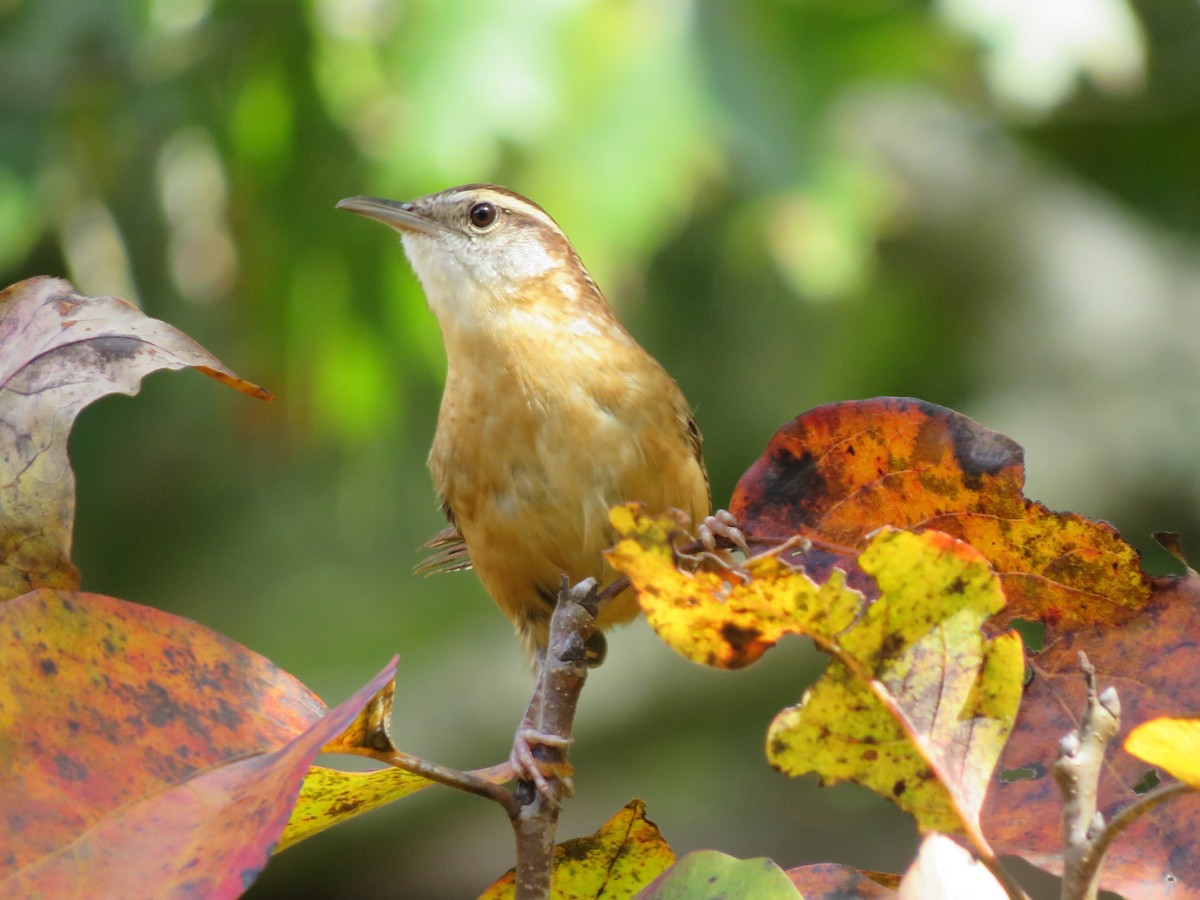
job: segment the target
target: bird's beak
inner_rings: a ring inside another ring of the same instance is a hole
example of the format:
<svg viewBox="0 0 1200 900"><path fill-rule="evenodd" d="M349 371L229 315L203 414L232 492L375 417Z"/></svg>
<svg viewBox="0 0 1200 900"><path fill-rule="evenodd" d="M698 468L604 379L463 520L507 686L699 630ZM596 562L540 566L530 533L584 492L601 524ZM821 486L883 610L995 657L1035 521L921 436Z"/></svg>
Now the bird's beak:
<svg viewBox="0 0 1200 900"><path fill-rule="evenodd" d="M445 226L413 210L409 204L385 199L368 197L353 197L338 201L336 208L354 212L387 225L392 228L402 232L414 232L434 235L448 230Z"/></svg>

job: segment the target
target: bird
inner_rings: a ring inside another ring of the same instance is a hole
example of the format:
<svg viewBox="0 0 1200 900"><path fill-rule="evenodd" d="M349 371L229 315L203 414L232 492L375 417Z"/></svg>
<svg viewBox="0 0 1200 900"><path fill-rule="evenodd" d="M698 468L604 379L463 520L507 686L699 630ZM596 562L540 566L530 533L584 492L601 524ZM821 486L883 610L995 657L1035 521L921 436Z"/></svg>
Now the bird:
<svg viewBox="0 0 1200 900"><path fill-rule="evenodd" d="M688 403L675 381L622 325L563 230L540 205L504 187L469 183L405 202L369 197L349 197L336 205L396 229L440 329L447 357L446 381L428 464L449 528L432 539L432 570L472 569L500 611L511 621L531 658L546 648L549 623L564 575L572 584L593 577L602 587L616 579L602 553L615 542L607 514L613 505L635 500L654 513L676 508L697 525L708 520L711 500L700 435ZM600 608L597 632L634 618L640 609L630 589Z"/></svg>

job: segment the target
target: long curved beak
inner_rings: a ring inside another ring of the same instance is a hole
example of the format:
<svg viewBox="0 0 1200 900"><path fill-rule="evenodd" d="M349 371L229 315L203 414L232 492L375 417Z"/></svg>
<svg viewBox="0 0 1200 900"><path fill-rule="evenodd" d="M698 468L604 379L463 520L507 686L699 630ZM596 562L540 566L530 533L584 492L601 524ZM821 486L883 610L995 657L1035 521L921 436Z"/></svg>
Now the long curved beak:
<svg viewBox="0 0 1200 900"><path fill-rule="evenodd" d="M339 201L334 208L347 210L382 223L398 231L405 232L414 232L434 235L449 230L443 225L415 211L410 204L380 198L366 197L351 197Z"/></svg>

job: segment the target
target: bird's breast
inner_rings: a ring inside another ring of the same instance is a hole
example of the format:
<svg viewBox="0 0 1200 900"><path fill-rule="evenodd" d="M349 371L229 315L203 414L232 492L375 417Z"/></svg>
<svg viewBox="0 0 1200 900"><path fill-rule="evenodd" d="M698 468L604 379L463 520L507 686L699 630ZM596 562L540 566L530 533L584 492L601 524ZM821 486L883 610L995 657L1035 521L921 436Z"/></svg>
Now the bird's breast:
<svg viewBox="0 0 1200 900"><path fill-rule="evenodd" d="M449 371L436 435L429 462L437 489L454 514L480 580L504 612L515 621L530 604L543 603L538 592L556 592L560 578L609 577L601 553L612 543L606 516L611 504L636 499L657 510L673 505L696 517L707 513L707 481L686 434L686 406L676 386L656 362L622 332L621 339L600 345L576 334L551 341L527 339L524 343L493 346L481 341L466 354L448 349Z"/></svg>

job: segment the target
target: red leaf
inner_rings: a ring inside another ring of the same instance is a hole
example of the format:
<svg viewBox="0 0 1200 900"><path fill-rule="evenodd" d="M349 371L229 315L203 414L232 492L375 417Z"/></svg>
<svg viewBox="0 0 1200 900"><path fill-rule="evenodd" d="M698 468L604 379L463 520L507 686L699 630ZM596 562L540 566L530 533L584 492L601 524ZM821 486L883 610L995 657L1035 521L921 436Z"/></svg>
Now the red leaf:
<svg viewBox="0 0 1200 900"><path fill-rule="evenodd" d="M237 896L261 869L287 821L302 781L319 749L342 731L394 672L394 663L331 713L295 678L227 638L180 617L106 597L41 590L0 605L0 642L6 678L0 686L0 717L7 746L0 774L0 827L6 838L0 861L0 896Z"/></svg>

